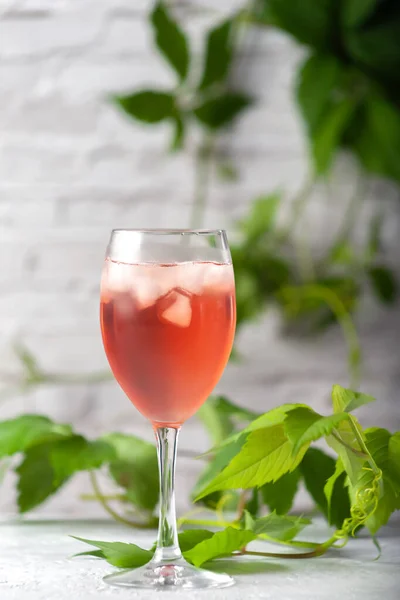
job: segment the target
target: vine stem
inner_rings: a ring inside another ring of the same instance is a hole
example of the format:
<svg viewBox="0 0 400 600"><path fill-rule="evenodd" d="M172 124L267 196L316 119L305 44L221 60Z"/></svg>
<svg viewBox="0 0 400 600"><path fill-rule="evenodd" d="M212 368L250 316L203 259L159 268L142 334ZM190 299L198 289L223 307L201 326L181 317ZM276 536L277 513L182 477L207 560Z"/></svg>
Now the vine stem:
<svg viewBox="0 0 400 600"><path fill-rule="evenodd" d="M334 432L336 431L332 431L332 436L341 444L347 449L353 453L357 456L366 460L368 460L368 454L362 451L360 451L354 448L342 440L343 439Z"/></svg>
<svg viewBox="0 0 400 600"><path fill-rule="evenodd" d="M308 178L304 184L291 201L291 209L289 218L286 226L282 228L278 238L281 243L286 241L292 233L295 227L298 223L305 209L308 200L310 196L315 183L314 179Z"/></svg>
<svg viewBox="0 0 400 600"><path fill-rule="evenodd" d="M336 237L335 245L345 241L350 235L355 226L359 208L366 192L365 177L359 174L356 181L354 194L352 196L350 200L343 219L342 224Z"/></svg>
<svg viewBox="0 0 400 600"><path fill-rule="evenodd" d="M366 459L375 475L381 475L381 469L377 465L372 457L370 452L367 447L364 440L361 435L355 423L353 415L349 415L349 419L350 425L360 447L365 454Z"/></svg>
<svg viewBox="0 0 400 600"><path fill-rule="evenodd" d="M145 523L134 521L127 519L118 513L113 509L109 506L105 498L102 494L99 486L97 478L94 471L90 471L89 476L96 500L97 500L108 514L118 522L122 523L131 527L143 529L149 529L154 527L158 520L154 518Z"/></svg>
<svg viewBox="0 0 400 600"><path fill-rule="evenodd" d="M208 194L215 140L215 135L206 132L202 143L196 152L195 165L194 199L191 217L190 218L190 229L202 228Z"/></svg>
<svg viewBox="0 0 400 600"><path fill-rule="evenodd" d="M248 494L248 490L242 490L240 494L238 503L237 508L237 515L236 520L239 521L242 517L244 513L245 508L247 501Z"/></svg>
<svg viewBox="0 0 400 600"><path fill-rule="evenodd" d="M357 389L360 378L360 366L361 348L357 332L353 322L348 312L339 297L327 287L315 284L310 284L303 287L303 293L311 297L322 299L329 307L335 315L344 335L348 350L348 358L350 382L350 388ZM299 289L295 289L295 293L299 293ZM286 289L290 294L291 288Z"/></svg>

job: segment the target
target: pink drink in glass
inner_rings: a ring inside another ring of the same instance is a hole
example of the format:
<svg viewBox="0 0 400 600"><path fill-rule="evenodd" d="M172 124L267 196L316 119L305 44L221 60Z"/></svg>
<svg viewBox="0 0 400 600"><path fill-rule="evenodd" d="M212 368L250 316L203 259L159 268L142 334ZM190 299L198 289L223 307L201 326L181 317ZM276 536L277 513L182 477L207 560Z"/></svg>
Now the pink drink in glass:
<svg viewBox="0 0 400 600"><path fill-rule="evenodd" d="M219 380L228 360L233 341L236 320L233 265L208 262L188 262L172 264L143 263L137 264L116 263L107 258L103 273L101 289L101 328L106 353L114 375L124 391L140 412L157 426L169 427L179 425L193 415L207 398Z"/></svg>

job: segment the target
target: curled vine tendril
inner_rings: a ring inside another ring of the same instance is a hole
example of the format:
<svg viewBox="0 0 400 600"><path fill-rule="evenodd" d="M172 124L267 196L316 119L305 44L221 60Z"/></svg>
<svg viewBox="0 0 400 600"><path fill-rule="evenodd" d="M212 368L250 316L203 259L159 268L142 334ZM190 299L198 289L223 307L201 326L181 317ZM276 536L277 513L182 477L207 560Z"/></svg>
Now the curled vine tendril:
<svg viewBox="0 0 400 600"><path fill-rule="evenodd" d="M371 472L374 476L369 487L363 488L356 491L355 496L355 500L350 509L350 516L344 520L342 527L335 532L334 536L336 540L342 540L344 545L347 541L349 536L354 536L357 528L365 523L367 519L373 515L378 506L381 491L382 473L381 468L373 469L368 466L364 466L361 470Z"/></svg>

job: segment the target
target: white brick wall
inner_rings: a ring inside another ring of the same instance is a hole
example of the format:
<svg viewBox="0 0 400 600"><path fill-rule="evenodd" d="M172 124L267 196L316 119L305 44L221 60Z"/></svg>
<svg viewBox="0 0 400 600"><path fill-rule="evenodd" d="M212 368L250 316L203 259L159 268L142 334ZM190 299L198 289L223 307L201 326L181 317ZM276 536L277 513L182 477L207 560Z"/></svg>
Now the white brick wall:
<svg viewBox="0 0 400 600"><path fill-rule="evenodd" d="M12 372L17 364L9 347L18 338L36 353L44 368L61 372L98 370L106 367L98 327L98 291L99 273L109 231L112 227L187 226L191 205L193 160L190 155L167 156L164 151L170 133L168 127L144 128L119 115L107 98L108 94L151 85L168 86L174 77L154 51L145 18L151 0L0 0L0 373ZM240 169L241 180L234 184L213 183L205 225L232 228L233 218L241 214L254 196L280 186L289 191L299 187L307 168L304 138L291 93L294 70L303 54L281 34L259 31L245 50L239 64L241 83L256 95L257 104L222 143ZM240 344L248 358L245 365L231 365L218 388L246 405L265 409L280 402L297 400L325 406L330 385L335 381L346 383L345 355L340 331L334 330L311 342L281 337L277 316L270 313L261 326L243 331ZM120 427L151 438L151 432L114 383L95 386L50 387L2 402L3 418L25 410L47 412L59 419L72 420L76 427L93 434ZM375 412L377 422L399 427L398 388L400 383L397 333L400 326L399 310L385 311L368 301L362 309L359 322L366 357L364 389L381 397ZM306 220L316 242L326 239L341 213L350 175L341 170L338 179L347 183L336 188L334 203L312 201ZM212 0L198 0L205 13L178 1L197 49L202 28L220 16ZM394 256L398 248L398 203L382 198L385 209L394 215L387 227L387 240ZM184 428L181 443L203 449L207 441L195 420ZM74 497L87 481L82 477L61 499L52 501L54 509L75 510ZM220 11L233 9L238 1L217 2ZM12 501L9 493L2 493L1 505L8 509ZM195 475L191 464L189 478Z"/></svg>

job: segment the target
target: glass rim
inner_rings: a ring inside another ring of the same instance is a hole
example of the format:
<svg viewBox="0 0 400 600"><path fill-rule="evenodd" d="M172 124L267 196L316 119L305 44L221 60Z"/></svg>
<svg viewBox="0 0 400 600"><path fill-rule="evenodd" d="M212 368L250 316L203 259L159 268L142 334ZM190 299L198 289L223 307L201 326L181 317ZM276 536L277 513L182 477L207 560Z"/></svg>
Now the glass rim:
<svg viewBox="0 0 400 600"><path fill-rule="evenodd" d="M206 229L174 228L116 228L111 231L112 234L125 233L139 233L143 234L166 235L226 235L226 230L222 229Z"/></svg>

